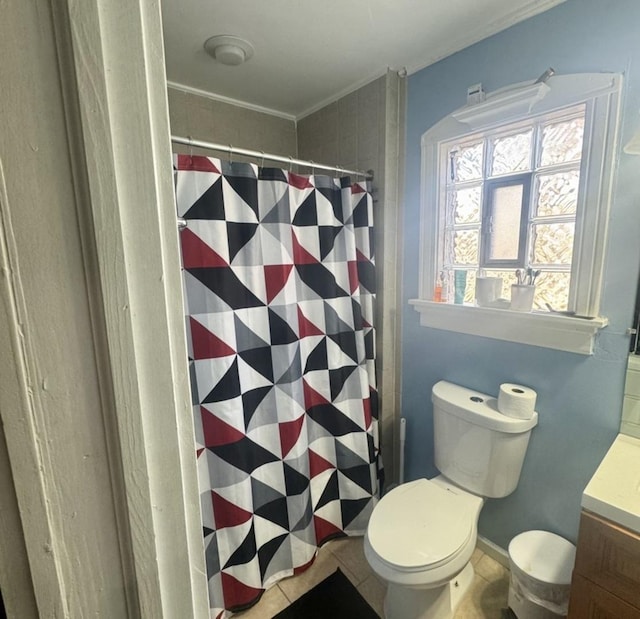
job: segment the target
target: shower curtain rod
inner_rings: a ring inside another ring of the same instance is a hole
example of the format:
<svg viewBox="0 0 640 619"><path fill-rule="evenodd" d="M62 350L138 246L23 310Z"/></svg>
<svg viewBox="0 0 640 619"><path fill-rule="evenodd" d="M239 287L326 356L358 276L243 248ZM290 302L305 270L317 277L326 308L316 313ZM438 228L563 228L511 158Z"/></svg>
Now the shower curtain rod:
<svg viewBox="0 0 640 619"><path fill-rule="evenodd" d="M268 159L272 161L287 163L291 165L299 165L316 169L335 171L346 174L362 176L367 180L373 180L373 174L366 172L346 169L338 166L331 166L304 160L252 150L216 143L212 143L187 137L176 136L172 135L171 141L178 144L212 150L224 151L230 154L236 154L261 159Z"/></svg>

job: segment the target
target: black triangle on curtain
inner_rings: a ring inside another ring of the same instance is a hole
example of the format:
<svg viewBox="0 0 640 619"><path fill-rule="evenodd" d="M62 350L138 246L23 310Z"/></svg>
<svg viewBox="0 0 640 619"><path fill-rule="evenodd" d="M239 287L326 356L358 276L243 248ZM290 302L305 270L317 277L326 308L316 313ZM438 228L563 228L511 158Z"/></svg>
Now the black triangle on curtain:
<svg viewBox="0 0 640 619"><path fill-rule="evenodd" d="M224 204L222 190L222 181L220 177L193 203L185 213L183 217L186 219L201 220L225 220Z"/></svg>
<svg viewBox="0 0 640 619"><path fill-rule="evenodd" d="M259 217L258 206L258 199L257 178L230 174L226 173L226 165L224 178L238 195L254 212L256 216L256 221Z"/></svg>
<svg viewBox="0 0 640 619"><path fill-rule="evenodd" d="M309 194L298 208L292 221L293 225L300 226L317 226L318 222L317 215L317 210L315 190Z"/></svg>
<svg viewBox="0 0 640 619"><path fill-rule="evenodd" d="M254 236L258 228L258 223L248 223L226 222L227 232L227 239L229 250L229 259L231 263L237 255L251 240Z"/></svg>
<svg viewBox="0 0 640 619"><path fill-rule="evenodd" d="M208 403L224 401L238 397L241 391L238 369L237 357L226 372L204 399L201 403Z"/></svg>
<svg viewBox="0 0 640 619"><path fill-rule="evenodd" d="M222 569L227 569L232 566L245 564L254 559L256 555L257 551L254 524L252 523L251 528L242 542L236 549L234 553L230 557Z"/></svg>

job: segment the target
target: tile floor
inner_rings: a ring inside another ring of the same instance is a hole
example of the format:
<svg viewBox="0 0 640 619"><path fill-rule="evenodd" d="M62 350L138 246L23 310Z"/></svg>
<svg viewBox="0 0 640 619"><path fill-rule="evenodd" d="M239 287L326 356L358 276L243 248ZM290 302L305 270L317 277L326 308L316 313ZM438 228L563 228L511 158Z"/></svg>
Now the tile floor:
<svg viewBox="0 0 640 619"><path fill-rule="evenodd" d="M374 609L382 617L385 586L370 569L364 556L363 547L363 538L350 538L333 541L326 544L319 550L318 556L312 567L301 575L283 580L266 591L259 603L252 608L233 616L239 619L269 619L282 610L337 569L340 568ZM506 608L509 582L509 574L507 569L487 555L476 548L472 557L475 573L475 577L472 586L455 615L455 619L501 619L501 609Z"/></svg>

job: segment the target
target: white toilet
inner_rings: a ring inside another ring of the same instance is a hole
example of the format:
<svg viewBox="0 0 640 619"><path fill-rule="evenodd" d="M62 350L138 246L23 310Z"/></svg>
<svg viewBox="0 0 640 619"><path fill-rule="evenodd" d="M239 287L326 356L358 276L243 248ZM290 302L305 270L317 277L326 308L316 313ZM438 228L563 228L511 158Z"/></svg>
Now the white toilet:
<svg viewBox="0 0 640 619"><path fill-rule="evenodd" d="M517 419L505 416L498 411L496 398L441 380L432 389L434 429L435 463L441 475L431 480L421 479L400 485L386 494L373 509L364 542L365 555L372 569L388 583L384 609L386 619L449 619L473 580L473 570L470 559L476 544L478 519L485 497L497 498L509 495L517 486L531 430L537 423L537 413L530 419Z"/></svg>

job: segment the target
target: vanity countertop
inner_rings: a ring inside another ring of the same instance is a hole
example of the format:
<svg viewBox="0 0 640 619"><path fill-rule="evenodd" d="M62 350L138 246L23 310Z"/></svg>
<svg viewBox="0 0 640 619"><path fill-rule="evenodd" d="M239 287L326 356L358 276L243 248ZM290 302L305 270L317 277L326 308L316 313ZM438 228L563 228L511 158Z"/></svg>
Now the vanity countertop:
<svg viewBox="0 0 640 619"><path fill-rule="evenodd" d="M640 439L619 433L615 440L588 484L582 496L582 507L594 513L619 524L640 534Z"/></svg>

